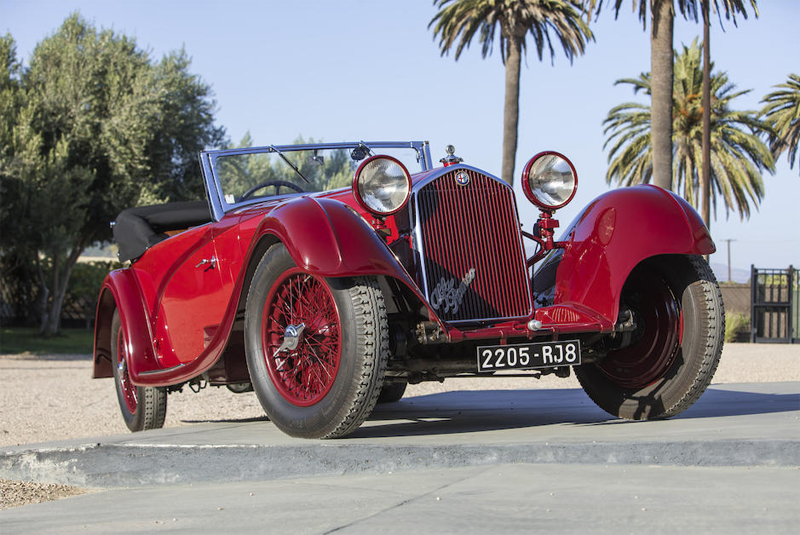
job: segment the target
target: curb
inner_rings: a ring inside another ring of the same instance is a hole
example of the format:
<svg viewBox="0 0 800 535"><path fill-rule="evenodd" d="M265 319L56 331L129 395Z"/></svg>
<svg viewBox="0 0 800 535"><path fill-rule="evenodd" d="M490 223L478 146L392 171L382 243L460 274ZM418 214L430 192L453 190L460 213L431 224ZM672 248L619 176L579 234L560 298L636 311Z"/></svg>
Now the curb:
<svg viewBox="0 0 800 535"><path fill-rule="evenodd" d="M800 440L729 440L703 442L692 441L618 443L596 442L589 443L409 446L348 445L280 446L250 445L216 445L192 446L137 444L89 444L73 447L0 453L0 478L91 487L127 487L212 482L258 481L316 476L364 473L383 473L431 468L447 468L517 463L546 464L656 465L675 466L755 466L800 467Z"/></svg>

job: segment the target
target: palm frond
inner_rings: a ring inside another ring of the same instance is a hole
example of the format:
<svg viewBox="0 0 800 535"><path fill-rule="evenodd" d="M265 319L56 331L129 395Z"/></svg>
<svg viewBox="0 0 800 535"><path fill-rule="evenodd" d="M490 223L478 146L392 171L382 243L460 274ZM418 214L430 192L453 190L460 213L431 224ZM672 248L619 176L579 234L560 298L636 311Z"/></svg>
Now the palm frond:
<svg viewBox="0 0 800 535"><path fill-rule="evenodd" d="M767 104L762 108L761 113L771 130L768 136L771 150L776 160L783 152L787 152L787 160L793 169L800 140L800 76L791 73L787 82L776 86L779 90L770 93L761 101Z"/></svg>
<svg viewBox="0 0 800 535"><path fill-rule="evenodd" d="M763 172L774 172L774 155L759 136L777 130L776 123L770 124L753 111L733 110L733 101L750 90L738 91L726 73L712 73L711 148L711 184L713 209L716 215L717 200L724 206L726 215L735 210L742 219L750 217L752 207L756 209L764 194ZM702 163L702 84L701 47L696 40L676 55L673 94L673 173L672 188L696 208L701 197L700 178ZM626 102L611 109L603 123L606 139L603 149L609 149L609 166L606 176L608 182L616 181L621 186L646 183L652 174L652 148L650 144L650 105L632 102ZM618 80L617 84L629 84L637 91L643 90L649 94L649 73L644 73L638 77ZM782 109L784 104L772 105L778 97L774 97L760 114ZM800 89L800 76L796 81Z"/></svg>

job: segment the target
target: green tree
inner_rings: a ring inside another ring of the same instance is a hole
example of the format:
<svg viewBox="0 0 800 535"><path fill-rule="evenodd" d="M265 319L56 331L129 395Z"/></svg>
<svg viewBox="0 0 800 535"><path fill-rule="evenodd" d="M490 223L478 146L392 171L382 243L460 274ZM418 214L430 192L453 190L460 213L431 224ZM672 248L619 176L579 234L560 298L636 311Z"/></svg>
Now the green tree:
<svg viewBox="0 0 800 535"><path fill-rule="evenodd" d="M651 79L653 170L653 183L666 189L672 189L674 178L671 173L674 168L672 160L672 144L673 134L671 130L673 123L672 94L674 82L673 61L673 34L676 1L680 13L687 19L698 21L702 14L703 0L631 0L632 10L637 12L644 29L646 29L649 9L651 21ZM737 13L747 17L745 6L746 0L713 0L714 9L721 15L720 3L725 12L726 18L736 23L735 17ZM600 14L604 0L584 0L585 12ZM609 0L613 5L617 17L624 0ZM749 0L757 16L756 0Z"/></svg>
<svg viewBox="0 0 800 535"><path fill-rule="evenodd" d="M0 279L4 287L3 296L23 320L35 319L30 313L29 301L37 284L32 272L26 268L29 260L36 250L31 245L30 226L20 225L18 214L21 208L16 200L20 199L23 186L20 181L12 178L16 166L11 162L14 151L14 126L24 99L21 80L22 66L16 56L16 48L11 34L0 37Z"/></svg>
<svg viewBox="0 0 800 535"><path fill-rule="evenodd" d="M320 151L319 158L313 158L317 152L307 151L288 151L283 154L302 174L309 183L304 182L290 166L276 153L257 153L220 158L217 162L219 176L225 192L238 196L252 187L270 181L281 181L296 184L307 192L324 191L350 186L354 177L355 168L347 150L340 149ZM237 146L228 148L245 148L252 147L252 139L248 131ZM312 137L307 140L299 136L292 142L296 145L313 144L317 142ZM274 194L273 190L264 190L269 194ZM288 192L285 187L281 193Z"/></svg>
<svg viewBox="0 0 800 535"><path fill-rule="evenodd" d="M518 132L521 58L527 49L526 39L531 34L540 62L546 49L553 61L555 54L554 44L559 44L571 63L575 55L583 54L587 41L595 37L582 19L579 0L434 0L434 5L441 8L428 25L434 27L434 37L439 36L439 45L442 55L447 54L454 46L456 62L478 32L484 58L491 54L497 33L502 60L505 66L505 94L503 140L502 179L513 185Z"/></svg>
<svg viewBox="0 0 800 535"><path fill-rule="evenodd" d="M22 66L16 57L16 48L13 38L9 34L0 37L0 199L13 198L17 185L7 181L13 171L11 161L14 154L14 124L22 106L24 96L21 81ZM8 223L13 217L13 207L10 203L4 202L0 204L0 223Z"/></svg>
<svg viewBox="0 0 800 535"><path fill-rule="evenodd" d="M216 143L222 138L222 130L214 127L209 87L187 72L189 63L184 53L171 54L155 65L132 39L109 30L97 30L77 14L71 15L54 34L37 44L28 66L19 77L24 99L11 119L11 142L1 159L3 189L13 194L2 202L11 214L3 217L2 251L16 251L38 276L42 314L42 334L54 334L59 330L61 308L71 273L81 252L94 242L110 239L109 223L124 208L136 205L140 197L181 199L191 195L199 187L190 185L189 153L199 147ZM0 110L8 106L4 92Z"/></svg>
<svg viewBox="0 0 800 535"><path fill-rule="evenodd" d="M765 170L774 173L774 160L768 148L759 138L759 134L770 129L754 111L737 111L731 108L732 100L750 91L736 91L726 73L711 73L711 175L712 201L716 215L717 195L722 198L727 213L734 208L742 218L749 217L751 201L756 208L764 192L761 173ZM672 148L674 152L673 171L675 189L696 208L700 195L700 173L702 158L702 48L695 40L690 47L684 46L682 53L676 54L673 93L673 107L674 111ZM653 177L653 152L651 117L651 105L629 102L613 108L605 121L606 147L610 145L609 158L610 165L606 177L608 182L615 181L625 186L651 182ZM615 83L631 84L635 92L651 93L650 73L643 73L637 78L619 80Z"/></svg>
<svg viewBox="0 0 800 535"><path fill-rule="evenodd" d="M770 146L776 159L785 151L787 151L787 160L793 169L800 139L800 76L791 73L786 83L775 86L780 89L766 95L762 101L765 105L761 112L765 119L769 123L773 130L770 136Z"/></svg>
<svg viewBox="0 0 800 535"><path fill-rule="evenodd" d="M207 148L221 146L225 140L225 129L214 125L215 104L211 87L203 82L199 76L189 72L191 62L184 49L168 54L152 67L154 82L160 93L159 110L152 128L152 136L148 144L148 166L151 171L152 194L155 198L173 200L198 200L206 198L203 182L200 178L197 160L199 151Z"/></svg>

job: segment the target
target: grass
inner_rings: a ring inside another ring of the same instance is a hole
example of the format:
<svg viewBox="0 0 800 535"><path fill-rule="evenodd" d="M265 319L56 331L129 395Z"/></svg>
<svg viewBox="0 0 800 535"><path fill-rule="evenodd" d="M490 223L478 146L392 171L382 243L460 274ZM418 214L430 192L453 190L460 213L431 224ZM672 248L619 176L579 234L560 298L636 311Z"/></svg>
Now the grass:
<svg viewBox="0 0 800 535"><path fill-rule="evenodd" d="M37 328L11 327L3 327L0 331L0 354L10 354L29 353L37 355L66 354L91 354L93 347L93 333L84 329L63 329L60 335L44 338L40 335Z"/></svg>

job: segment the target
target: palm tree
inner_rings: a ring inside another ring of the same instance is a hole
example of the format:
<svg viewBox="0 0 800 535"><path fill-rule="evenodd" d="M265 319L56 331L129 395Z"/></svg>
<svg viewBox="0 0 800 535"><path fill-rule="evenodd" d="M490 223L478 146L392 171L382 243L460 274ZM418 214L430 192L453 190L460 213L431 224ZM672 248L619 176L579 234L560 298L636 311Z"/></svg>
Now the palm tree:
<svg viewBox="0 0 800 535"><path fill-rule="evenodd" d="M519 111L520 71L522 54L527 50L526 41L529 32L532 36L540 62L546 49L553 60L555 56L554 44L559 44L571 63L575 55L583 54L586 42L594 37L583 19L580 0L434 0L434 4L441 9L430 22L429 27L434 26L434 37L440 36L439 45L443 56L455 46L455 59L458 60L464 49L468 48L474 36L478 33L484 58L491 54L497 33L503 62L505 66L505 91L502 178L512 185L515 164Z"/></svg>
<svg viewBox="0 0 800 535"><path fill-rule="evenodd" d="M673 31L675 11L675 0L631 0L632 9L637 12L645 29L648 16L648 7L651 14L651 67L652 135L654 184L671 190L673 179L671 172L674 167L672 163L672 92L674 77L672 64L673 50ZM744 4L748 0L690 0L677 0L678 9L685 18L696 21L702 16L702 9L698 9L698 1L701 7L712 1L716 12L721 16L720 3L725 12L726 19L736 21L735 17L738 12L747 18L747 14ZM604 0L584 0L585 12L599 14L602 8ZM608 0L613 6L617 17L624 0ZM749 0L757 16L756 0Z"/></svg>
<svg viewBox="0 0 800 535"><path fill-rule="evenodd" d="M770 135L770 144L773 154L776 159L786 150L788 163L793 168L798 148L798 142L800 138L800 77L796 74L790 74L789 79L786 83L775 86L782 89L768 94L762 101L766 104L761 113L772 128L774 133Z"/></svg>
<svg viewBox="0 0 800 535"><path fill-rule="evenodd" d="M731 209L736 209L742 219L750 216L750 201L756 208L764 193L761 171L774 172L774 159L767 146L759 139L759 134L769 130L769 126L760 120L756 112L732 110L732 100L750 91L737 91L725 73L711 73L711 131L710 142L712 203L716 214L717 196L722 197L727 214ZM700 174L702 158L702 48L695 40L690 47L684 46L682 53L676 54L674 66L673 107L674 111L672 149L674 156L672 172L675 190L683 195L693 206L697 207L700 195ZM604 148L611 145L609 156L610 165L606 177L608 182L616 181L625 186L651 182L653 177L653 150L650 106L637 103L626 103L611 109L605 122L607 138ZM649 73L643 73L637 78L619 80L615 83L631 84L635 92L651 93L651 78Z"/></svg>

